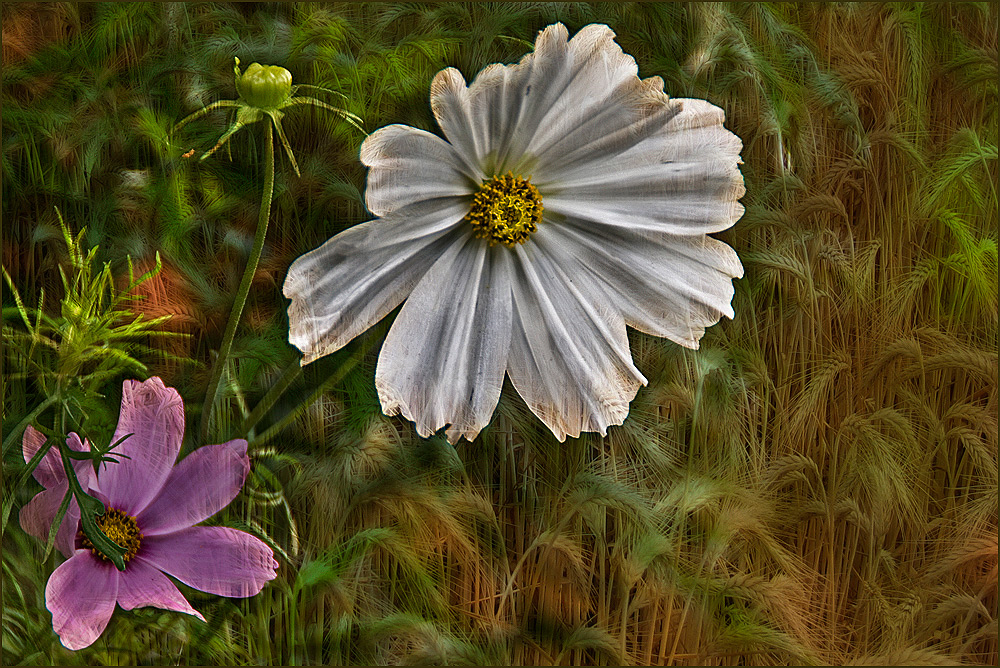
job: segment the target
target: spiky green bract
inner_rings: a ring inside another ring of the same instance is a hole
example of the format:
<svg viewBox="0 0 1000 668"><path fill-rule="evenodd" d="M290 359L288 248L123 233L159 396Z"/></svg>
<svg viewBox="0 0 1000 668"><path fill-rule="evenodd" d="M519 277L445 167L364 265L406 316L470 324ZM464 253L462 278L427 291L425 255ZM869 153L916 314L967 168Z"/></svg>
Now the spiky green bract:
<svg viewBox="0 0 1000 668"><path fill-rule="evenodd" d="M184 146L165 144L173 122L221 97L234 98L232 56L285 66L299 80L344 93L343 106L374 128L397 122L436 132L427 100L429 81L443 67L456 66L470 79L489 62L517 63L545 25L561 20L572 34L588 23L606 22L644 77L661 75L671 96L705 98L726 110L727 123L743 140L747 215L725 235L748 269L737 287L734 320L708 332L697 354L632 332L630 349L649 384L633 402L628 420L606 437L556 443L512 391L505 391L495 420L476 442L453 450L437 439L419 441L408 423L382 417L372 380L383 328L297 374L278 288L292 259L365 218L359 132L332 115L295 109L282 119L303 176L277 169L272 220L212 428L256 440L249 494L221 519L270 537L282 566L277 584L250 601L232 602L185 591L209 624L147 609L115 615L104 637L84 653L70 654L59 647L40 592L55 560L12 526L3 533L3 664L367 664L390 663L721 665L732 664L995 665L997 661L997 7L989 3L544 3L322 4L48 3L25 10L3 3L3 262L22 295L57 295L62 281L47 254L60 233L51 205L55 203L121 273L126 254L148 268L159 250L164 266L136 307L151 315L175 314L164 326L195 336L154 341L199 361L198 366L140 358L188 397L200 397L252 244L261 187L245 156L264 157L245 131L197 169L180 168L189 149L211 147L227 127L221 111L187 125ZM4 432L45 399L32 381L4 376Z"/></svg>

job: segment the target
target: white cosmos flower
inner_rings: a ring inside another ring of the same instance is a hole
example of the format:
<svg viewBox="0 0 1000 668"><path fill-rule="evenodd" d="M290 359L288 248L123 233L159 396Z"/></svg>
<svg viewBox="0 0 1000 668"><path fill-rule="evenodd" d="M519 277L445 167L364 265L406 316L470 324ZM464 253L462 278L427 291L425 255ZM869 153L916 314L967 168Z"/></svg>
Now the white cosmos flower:
<svg viewBox="0 0 1000 668"><path fill-rule="evenodd" d="M359 157L369 170L365 203L377 218L343 232L293 263L283 288L289 298L290 342L304 353L303 364L338 350L406 300L380 351L375 380L383 411L411 419L424 437L446 426L449 440L473 439L492 418L506 373L531 410L562 440L622 423L644 377L632 362L625 325L696 349L705 327L732 316L733 279L744 272L735 250L706 234L728 229L742 214L743 179L738 169L741 140L723 127L724 111L700 99L669 99L658 76L640 81L635 60L620 49L607 25L587 25L570 40L565 26L555 23L539 33L534 50L515 65L488 65L468 87L457 69L442 70L431 83L431 107L447 139L402 124L381 128L364 141Z"/></svg>

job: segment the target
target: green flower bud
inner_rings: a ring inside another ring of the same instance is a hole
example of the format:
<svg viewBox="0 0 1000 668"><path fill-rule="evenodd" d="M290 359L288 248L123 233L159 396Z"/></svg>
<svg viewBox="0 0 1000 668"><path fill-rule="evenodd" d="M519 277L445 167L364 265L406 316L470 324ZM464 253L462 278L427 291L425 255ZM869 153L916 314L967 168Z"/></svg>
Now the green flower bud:
<svg viewBox="0 0 1000 668"><path fill-rule="evenodd" d="M238 67L240 59L236 59L236 87L240 96L248 105L263 109L274 109L279 107L291 97L292 77L290 71L280 66L264 66L258 63L254 62L241 74Z"/></svg>

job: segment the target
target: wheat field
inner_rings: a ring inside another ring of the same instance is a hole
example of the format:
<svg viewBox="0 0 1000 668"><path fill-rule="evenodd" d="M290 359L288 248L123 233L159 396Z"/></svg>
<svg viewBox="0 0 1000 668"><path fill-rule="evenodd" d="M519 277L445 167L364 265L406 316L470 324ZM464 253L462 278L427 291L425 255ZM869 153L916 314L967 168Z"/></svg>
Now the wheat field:
<svg viewBox="0 0 1000 668"><path fill-rule="evenodd" d="M147 317L171 317L131 349L146 370L113 369L94 383L74 419L74 430L106 442L114 428L123 379L159 375L186 400L188 451L194 447L209 378L255 230L260 190L261 134L243 131L210 161L185 160L188 149L207 150L227 126L224 113L206 116L179 135L170 130L184 116L217 99L233 98L232 58L286 66L297 80L332 89L368 132L396 122L437 132L426 96L435 72L454 65L469 79L490 62L514 62L530 49L538 30L559 20L573 33L589 23L607 23L644 77L659 75L671 96L704 98L726 110L726 125L742 138L746 214L720 237L738 251L747 272L736 284L735 317L709 329L698 351L629 330L635 364L648 379L621 427L558 443L507 382L494 420L473 443L419 438L408 421L382 415L373 380L376 356L392 316L339 352L300 370L280 288L292 259L366 219L360 130L321 112L288 113L285 124L302 176L279 153L270 228L209 429L209 443L246 436L254 465L245 490L215 522L251 531L273 546L279 577L253 599L226 599L181 588L208 622L151 608L116 612L102 638L74 653L61 646L44 603L45 580L62 558L19 529L16 512L39 488L17 483L25 462L6 438L45 398L49 359L28 348L10 287L3 285L3 665L133 664L816 665L996 665L998 621L998 98L997 3L406 3L3 3L3 266L25 302L58 314L66 252L56 210L123 282L129 257L139 273L163 262L129 308Z"/></svg>

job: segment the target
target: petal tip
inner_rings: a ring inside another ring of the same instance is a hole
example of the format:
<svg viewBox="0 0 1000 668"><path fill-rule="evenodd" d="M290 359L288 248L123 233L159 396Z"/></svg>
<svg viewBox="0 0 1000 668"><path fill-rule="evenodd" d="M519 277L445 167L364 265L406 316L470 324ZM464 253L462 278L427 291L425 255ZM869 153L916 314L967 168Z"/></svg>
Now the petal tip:
<svg viewBox="0 0 1000 668"><path fill-rule="evenodd" d="M22 452L25 463L28 463L35 454L44 444L45 440L45 436L30 424L25 429L22 438Z"/></svg>
<svg viewBox="0 0 1000 668"><path fill-rule="evenodd" d="M432 81L430 90L432 105L435 97L449 90L458 92L467 90L466 81L464 77L458 69L453 67L448 67L438 72Z"/></svg>

